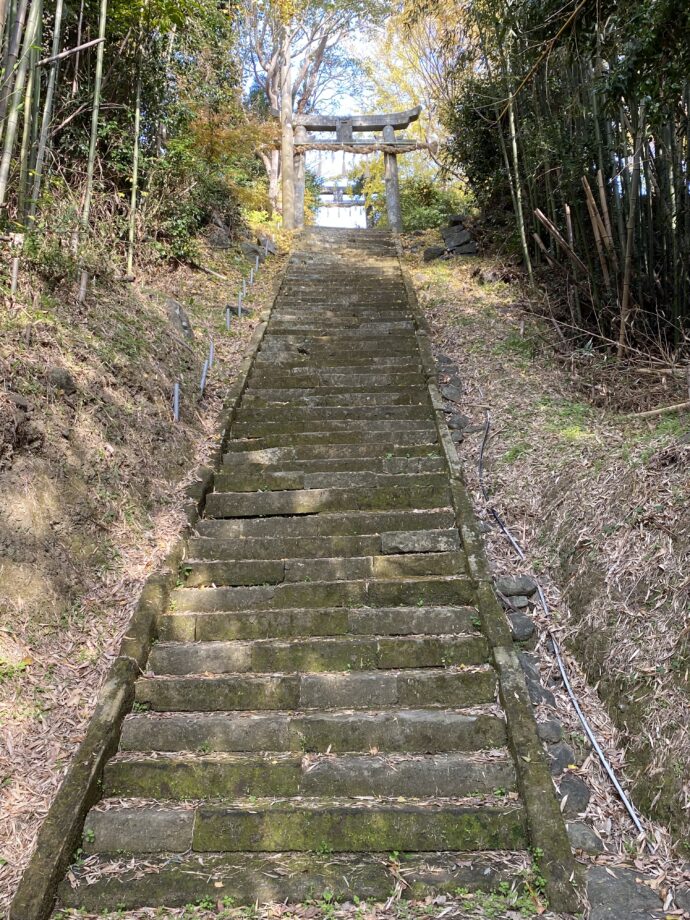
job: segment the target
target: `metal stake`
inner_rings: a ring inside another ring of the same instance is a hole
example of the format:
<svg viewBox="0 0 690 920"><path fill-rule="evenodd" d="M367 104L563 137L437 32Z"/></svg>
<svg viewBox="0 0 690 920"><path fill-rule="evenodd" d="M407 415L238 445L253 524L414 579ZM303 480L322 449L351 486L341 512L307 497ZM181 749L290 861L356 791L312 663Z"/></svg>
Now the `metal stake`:
<svg viewBox="0 0 690 920"><path fill-rule="evenodd" d="M230 329L231 323L231 311L229 306L227 306L225 312L226 328L229 332Z"/></svg>
<svg viewBox="0 0 690 920"><path fill-rule="evenodd" d="M173 413L175 422L179 422L180 416L180 387L179 382L174 383L173 396Z"/></svg>
<svg viewBox="0 0 690 920"><path fill-rule="evenodd" d="M200 383L200 392L201 396L203 396L206 384L207 377L208 373L208 360L205 360L203 365Z"/></svg>

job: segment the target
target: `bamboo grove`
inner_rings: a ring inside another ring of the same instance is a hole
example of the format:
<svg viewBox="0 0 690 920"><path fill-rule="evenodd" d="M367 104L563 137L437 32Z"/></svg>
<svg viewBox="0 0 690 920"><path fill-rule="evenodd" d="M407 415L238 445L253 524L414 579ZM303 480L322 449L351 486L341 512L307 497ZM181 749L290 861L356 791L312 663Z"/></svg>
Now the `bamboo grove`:
<svg viewBox="0 0 690 920"><path fill-rule="evenodd" d="M250 195L254 186L260 189L261 165L254 155L255 139L241 107L241 68L237 62L235 5L205 0L0 0L0 229L5 247L12 247L12 285L20 262L35 260L56 276L75 272L82 282L114 258L121 272L132 273L136 257L184 258L196 230L214 213L230 226L237 217L238 189Z"/></svg>
<svg viewBox="0 0 690 920"><path fill-rule="evenodd" d="M648 344L674 351L686 341L690 312L690 123L690 7L685 0L531 0L472 0L441 8L432 0L411 1L406 14L412 20L434 15L446 28L444 60L453 52L447 82L454 87L450 98L444 100L443 117L449 136L445 154L450 165L461 166L487 215L513 214L516 245L531 277L537 274L563 293L561 318L578 334L615 345L619 354Z"/></svg>

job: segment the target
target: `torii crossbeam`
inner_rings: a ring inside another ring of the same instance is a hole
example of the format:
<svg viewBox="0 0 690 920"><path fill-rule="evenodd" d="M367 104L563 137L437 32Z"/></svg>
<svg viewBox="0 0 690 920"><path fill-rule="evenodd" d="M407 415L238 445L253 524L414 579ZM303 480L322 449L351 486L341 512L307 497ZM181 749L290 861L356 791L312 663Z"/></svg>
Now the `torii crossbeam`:
<svg viewBox="0 0 690 920"><path fill-rule="evenodd" d="M302 114L294 117L294 191L295 225L300 228L304 225L305 151L312 149L361 153L384 152L386 199L388 218L391 229L397 232L402 231L402 219L399 189L397 155L417 149L427 149L428 145L404 138L397 138L395 132L406 128L420 117L421 106L401 112L367 115L332 115ZM363 132L376 134L381 133L381 138L355 138L355 134ZM320 138L309 132L324 133L335 133L335 140Z"/></svg>

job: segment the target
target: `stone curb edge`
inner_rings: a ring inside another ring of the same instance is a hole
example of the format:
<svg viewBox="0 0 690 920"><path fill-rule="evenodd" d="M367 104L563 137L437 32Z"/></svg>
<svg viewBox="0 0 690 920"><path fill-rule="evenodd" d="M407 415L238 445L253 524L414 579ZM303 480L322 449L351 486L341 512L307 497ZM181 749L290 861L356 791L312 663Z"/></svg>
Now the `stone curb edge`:
<svg viewBox="0 0 690 920"><path fill-rule="evenodd" d="M275 280L271 305L261 314L217 420L218 442L207 463L197 467L193 481L184 489L187 524L157 571L147 578L115 659L110 667L80 745L40 828L35 848L10 906L8 920L45 920L52 912L57 886L64 875L79 841L86 813L100 796L101 778L105 763L117 748L122 723L134 700L134 683L145 663L154 637L157 618L166 611L192 528L203 512L207 495L212 486L215 470L220 466L236 411L246 388L253 361L260 348L273 308L285 281L288 259Z"/></svg>
<svg viewBox="0 0 690 920"><path fill-rule="evenodd" d="M491 647L498 678L500 700L506 715L508 739L515 761L519 791L525 807L532 852L540 854L535 860L544 877L549 905L553 910L573 913L581 909L580 898L575 887L577 876L576 866L542 745L538 737L536 723L523 672L513 644L507 619L495 594L491 572L474 512L465 486L461 463L457 456L444 415L443 402L437 382L437 368L429 339L430 327L420 307L412 281L404 265L401 241L396 238L398 260L415 326L422 364L434 412L435 423L450 477L456 521L468 560L469 571L477 589L477 606L483 629Z"/></svg>

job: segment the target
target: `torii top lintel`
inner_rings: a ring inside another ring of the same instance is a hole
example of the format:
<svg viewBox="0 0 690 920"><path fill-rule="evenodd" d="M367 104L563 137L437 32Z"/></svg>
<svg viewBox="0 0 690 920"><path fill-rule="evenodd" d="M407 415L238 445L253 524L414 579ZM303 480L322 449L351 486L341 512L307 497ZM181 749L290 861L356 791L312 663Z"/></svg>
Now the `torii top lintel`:
<svg viewBox="0 0 690 920"><path fill-rule="evenodd" d="M346 125L353 131L383 131L387 126L395 130L407 128L410 123L417 120L421 112L421 106L418 105L412 109L395 113L367 115L331 115L301 114L295 117L294 125L315 131L339 131L341 126Z"/></svg>

